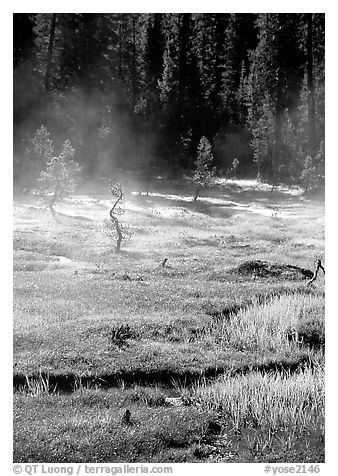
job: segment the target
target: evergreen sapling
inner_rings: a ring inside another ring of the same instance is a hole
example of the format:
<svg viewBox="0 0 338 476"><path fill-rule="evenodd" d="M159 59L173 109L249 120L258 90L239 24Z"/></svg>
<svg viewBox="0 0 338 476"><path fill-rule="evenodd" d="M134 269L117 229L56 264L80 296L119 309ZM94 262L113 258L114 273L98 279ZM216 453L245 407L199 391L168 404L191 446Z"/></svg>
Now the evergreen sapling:
<svg viewBox="0 0 338 476"><path fill-rule="evenodd" d="M46 170L42 171L38 180L40 184L39 193L45 197L47 201L49 209L54 219L56 219L56 213L54 208L55 204L74 192L80 177L81 166L75 161L73 159L75 151L71 145L69 140L66 140L63 145L63 149L59 156L52 157L48 160Z"/></svg>
<svg viewBox="0 0 338 476"><path fill-rule="evenodd" d="M213 159L211 145L207 138L203 136L200 140L197 150L197 158L195 162L195 170L193 175L192 180L195 185L194 201L196 201L199 195L201 189L205 188L210 184L211 180L215 173L215 168L212 167Z"/></svg>

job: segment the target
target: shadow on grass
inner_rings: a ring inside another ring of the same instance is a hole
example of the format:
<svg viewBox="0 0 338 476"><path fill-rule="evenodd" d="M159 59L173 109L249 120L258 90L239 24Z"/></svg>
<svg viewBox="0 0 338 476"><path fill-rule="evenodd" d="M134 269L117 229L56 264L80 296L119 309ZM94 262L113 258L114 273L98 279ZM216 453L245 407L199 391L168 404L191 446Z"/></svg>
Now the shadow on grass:
<svg viewBox="0 0 338 476"><path fill-rule="evenodd" d="M173 191L167 194L162 191L152 193L148 196L132 196L131 202L145 209L137 213L147 213L148 209L153 209L159 212L158 218L163 218L161 215L161 208L182 209L183 212L188 212L199 213L214 218L230 218L234 215L240 213L261 214L269 217L273 212L280 211L285 205L289 210L290 206L297 207L300 203L304 203L304 197L301 195L293 195L284 191L252 190L244 190L240 187L232 189L221 189L215 186L203 192L196 202L188 195L183 195L181 191Z"/></svg>
<svg viewBox="0 0 338 476"><path fill-rule="evenodd" d="M255 371L264 373L271 372L283 372L289 375L297 371L301 368L312 367L312 361L307 352L299 354L291 360L270 361L260 364L248 364L242 365L238 362L237 366L221 367L210 367L202 371L195 370L181 372L172 370L164 369L145 371L141 370L118 372L111 374L105 374L94 376L79 376L71 373L65 374L53 374L41 373L37 375L33 374L29 376L17 373L13 377L13 386L15 390L24 390L28 388L27 379L31 382L38 381L42 379L48 382L50 390L66 393L73 392L80 380L82 385L87 386L97 386L101 388L119 387L122 383L124 386L143 385L141 386L158 385L169 388L176 388L180 385L184 387L192 385L202 381L207 381L211 382L218 377L224 374L233 376L238 375L244 375Z"/></svg>
<svg viewBox="0 0 338 476"><path fill-rule="evenodd" d="M206 200L211 197L200 197L200 199L196 201L173 198L175 196L155 196L150 196L152 197L140 196L133 200L137 204L144 207L144 211L137 213L149 213L149 209L153 209L159 212L158 218L164 218L161 214L161 208L163 212L169 208L183 209L181 210L184 211L203 214L215 218L231 218L236 213L241 211L234 207L232 203L227 204L225 200L224 203L213 203ZM170 222L174 218L169 216L165 218Z"/></svg>

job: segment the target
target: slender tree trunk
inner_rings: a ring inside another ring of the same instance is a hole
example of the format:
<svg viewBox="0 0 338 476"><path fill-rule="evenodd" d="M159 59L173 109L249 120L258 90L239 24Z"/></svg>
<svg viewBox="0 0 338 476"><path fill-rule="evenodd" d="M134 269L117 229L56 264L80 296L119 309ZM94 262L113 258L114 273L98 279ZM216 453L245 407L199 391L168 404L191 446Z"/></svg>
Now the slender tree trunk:
<svg viewBox="0 0 338 476"><path fill-rule="evenodd" d="M93 38L95 33L97 14L89 13L81 14L81 32L82 36L81 43L81 70L80 77L82 102L81 107L80 125L81 135L81 151L82 159L86 167L87 173L91 175L95 172L96 148L97 144L94 138L93 113L95 106L92 100L92 67L90 66L93 62L93 56L96 52L93 42Z"/></svg>
<svg viewBox="0 0 338 476"><path fill-rule="evenodd" d="M119 252L120 250L120 248L123 237L119 221L118 220L114 215L110 214L111 219L114 225L115 225L115 229L118 237L116 243L116 251Z"/></svg>
<svg viewBox="0 0 338 476"><path fill-rule="evenodd" d="M281 155L281 128L282 130L281 115L280 100L277 98L276 114L275 119L274 140L273 144L272 159L272 173L273 185L276 186L279 179L279 174Z"/></svg>
<svg viewBox="0 0 338 476"><path fill-rule="evenodd" d="M117 235L118 236L116 244L116 252L120 252L121 241L122 243L123 237L122 230L118 219L115 215L114 217L115 208L120 201L122 201L123 195L122 189L120 189L120 192L114 204L109 213L110 213L110 217L113 224L114 224Z"/></svg>
<svg viewBox="0 0 338 476"><path fill-rule="evenodd" d="M60 189L60 185L58 181L55 187L53 195L50 199L48 205L48 206L53 218L57 221L56 217L56 213L54 207L54 206L57 201L59 197Z"/></svg>
<svg viewBox="0 0 338 476"><path fill-rule="evenodd" d="M132 100L132 106L134 110L134 108L136 103L137 91L137 81L136 74L137 76L136 59L136 15L132 13L132 65L131 78Z"/></svg>
<svg viewBox="0 0 338 476"><path fill-rule="evenodd" d="M271 161L272 167L272 176L273 190L276 184L276 139L274 139L272 149L272 163Z"/></svg>
<svg viewBox="0 0 338 476"><path fill-rule="evenodd" d="M198 186L195 191L195 193L193 199L195 201L197 201L199 194L200 190L200 186Z"/></svg>
<svg viewBox="0 0 338 476"><path fill-rule="evenodd" d="M307 15L307 83L308 95L307 99L308 107L308 152L311 157L314 158L317 149L316 126L315 103L314 81L313 64L313 35L312 12Z"/></svg>
<svg viewBox="0 0 338 476"><path fill-rule="evenodd" d="M257 181L261 182L261 159L259 156L256 161L257 169Z"/></svg>
<svg viewBox="0 0 338 476"><path fill-rule="evenodd" d="M187 62L187 48L189 35L190 23L190 14L182 13L184 14L178 14L179 31L178 36L179 53L178 76L178 116L181 122L180 112L184 101L185 93L186 80Z"/></svg>
<svg viewBox="0 0 338 476"><path fill-rule="evenodd" d="M50 87L50 82L52 65L53 49L55 33L56 21L57 14L52 14L50 31L49 38L48 50L47 55L47 59L45 77L45 90L44 113L44 124L47 125L48 121L48 107Z"/></svg>
<svg viewBox="0 0 338 476"><path fill-rule="evenodd" d="M118 45L118 74L121 81L123 80L122 65L122 23L122 19L120 19L118 26L118 38L119 36Z"/></svg>

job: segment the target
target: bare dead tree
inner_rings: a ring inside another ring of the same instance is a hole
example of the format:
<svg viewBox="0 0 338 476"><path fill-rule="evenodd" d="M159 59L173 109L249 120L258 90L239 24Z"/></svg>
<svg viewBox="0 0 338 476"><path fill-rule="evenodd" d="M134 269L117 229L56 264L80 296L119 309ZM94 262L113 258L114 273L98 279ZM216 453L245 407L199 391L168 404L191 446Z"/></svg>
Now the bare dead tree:
<svg viewBox="0 0 338 476"><path fill-rule="evenodd" d="M120 250L121 243L123 238L123 235L120 223L117 217L114 215L117 204L122 201L123 195L123 191L121 185L118 183L113 186L110 186L110 191L116 198L116 200L113 206L110 210L110 213L109 211L111 221L115 228L117 236L116 249L117 252L121 251Z"/></svg>
<svg viewBox="0 0 338 476"><path fill-rule="evenodd" d="M123 196L123 191L121 186L118 182L114 185L110 185L109 190L116 199L115 200L109 212L109 218L105 219L103 225L102 229L102 233L109 237L111 239L116 240L116 252L120 251L122 241L128 241L132 239L133 233L132 227L120 222L119 217L125 210L121 207L117 208L118 204L122 202Z"/></svg>
<svg viewBox="0 0 338 476"><path fill-rule="evenodd" d="M317 259L315 262L315 271L313 277L309 280L307 284L309 285L310 284L316 280L320 268L323 272L325 276L325 269L320 259Z"/></svg>

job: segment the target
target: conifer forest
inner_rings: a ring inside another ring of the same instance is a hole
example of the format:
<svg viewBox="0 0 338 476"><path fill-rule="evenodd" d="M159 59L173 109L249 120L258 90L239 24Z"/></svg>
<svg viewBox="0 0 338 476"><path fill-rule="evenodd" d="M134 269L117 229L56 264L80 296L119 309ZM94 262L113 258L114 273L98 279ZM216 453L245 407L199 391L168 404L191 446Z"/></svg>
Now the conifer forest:
<svg viewBox="0 0 338 476"><path fill-rule="evenodd" d="M42 124L61 142L68 139L75 149L76 159L88 174L109 174L117 168L135 170L150 176L159 169L176 178L192 168L199 140L205 136L212 146L215 167L225 175L231 168L234 158L239 159L241 175L261 178L274 182L300 183L303 171L311 170L316 185L324 183L324 59L325 27L324 14L192 14L188 13L170 14L159 13L151 14L68 14L14 14L14 134L15 178L27 173L30 163L27 153L29 141Z"/></svg>

